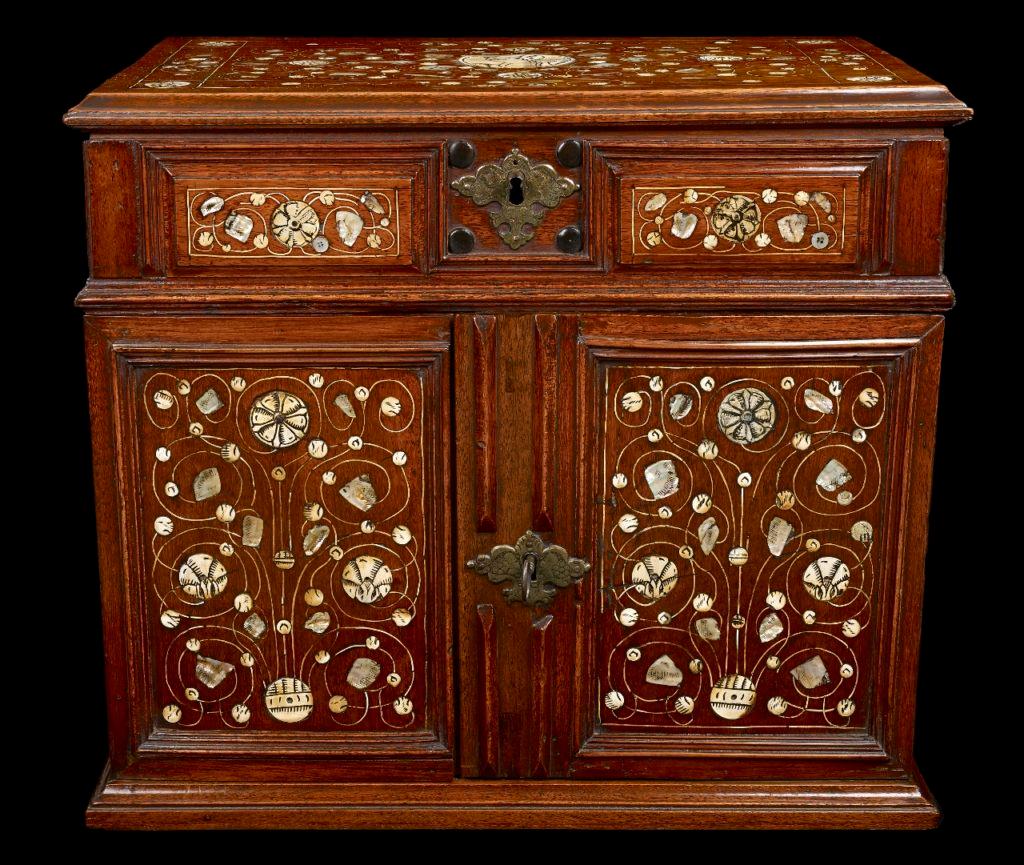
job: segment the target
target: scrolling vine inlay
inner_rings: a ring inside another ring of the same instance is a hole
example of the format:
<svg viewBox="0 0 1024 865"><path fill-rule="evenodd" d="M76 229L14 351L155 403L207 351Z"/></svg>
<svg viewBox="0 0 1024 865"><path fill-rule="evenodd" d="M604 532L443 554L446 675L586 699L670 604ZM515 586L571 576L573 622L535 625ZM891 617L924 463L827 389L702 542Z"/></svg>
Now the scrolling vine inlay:
<svg viewBox="0 0 1024 865"><path fill-rule="evenodd" d="M753 189L699 185L683 187L633 187L632 192L632 250L645 255L678 255L720 253L767 255L781 253L843 253L846 245L847 199L845 186L833 181L834 188L785 189L769 184Z"/></svg>
<svg viewBox="0 0 1024 865"><path fill-rule="evenodd" d="M875 527L883 524L884 469L888 456L886 401L890 372L886 367L717 366L713 368L610 366L606 369L602 528L605 555L602 563L600 705L602 724L619 728L845 727L863 718L877 565Z"/></svg>
<svg viewBox="0 0 1024 865"><path fill-rule="evenodd" d="M400 210L398 190L322 188L312 189L187 189L188 253L192 258L206 256L258 258L296 256L335 257L399 256L400 252L399 227Z"/></svg>
<svg viewBox="0 0 1024 865"><path fill-rule="evenodd" d="M164 722L181 727L279 728L288 723L319 730L416 728L425 698L423 684L425 559L422 381L409 369L244 369L153 372L142 385L143 450L152 480L142 506L151 535L147 557L158 664L157 687Z"/></svg>

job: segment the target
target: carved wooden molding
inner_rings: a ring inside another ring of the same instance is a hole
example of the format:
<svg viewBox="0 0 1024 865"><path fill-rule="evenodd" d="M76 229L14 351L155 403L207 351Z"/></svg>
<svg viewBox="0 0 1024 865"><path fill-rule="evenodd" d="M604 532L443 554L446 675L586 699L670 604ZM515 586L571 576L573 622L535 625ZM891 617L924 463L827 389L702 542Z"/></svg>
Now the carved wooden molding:
<svg viewBox="0 0 1024 865"><path fill-rule="evenodd" d="M478 662L480 682L479 687L480 702L479 707L480 758L479 771L481 778L496 777L500 771L500 737L497 635L494 606L489 604L479 604L476 609L479 626L479 649Z"/></svg>
<svg viewBox="0 0 1024 865"><path fill-rule="evenodd" d="M473 334L474 424L476 456L475 462L476 472L475 496L478 532L495 532L497 525L497 362L496 317L491 315L478 315L473 317Z"/></svg>
<svg viewBox="0 0 1024 865"><path fill-rule="evenodd" d="M554 529L554 494L558 455L556 438L558 373L557 366L558 332L558 315L534 315L534 347L533 476L533 528L537 531L550 531Z"/></svg>

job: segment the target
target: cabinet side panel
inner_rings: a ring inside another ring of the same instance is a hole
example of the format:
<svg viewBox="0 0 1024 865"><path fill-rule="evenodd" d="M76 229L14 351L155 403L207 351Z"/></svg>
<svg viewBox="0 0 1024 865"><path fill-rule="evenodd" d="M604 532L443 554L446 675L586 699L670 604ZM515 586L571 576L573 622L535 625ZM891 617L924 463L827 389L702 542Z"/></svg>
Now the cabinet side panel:
<svg viewBox="0 0 1024 865"><path fill-rule="evenodd" d="M895 572L899 575L892 590L892 609L891 646L885 647L902 679L891 679L886 697L888 710L880 717L880 730L891 753L906 764L912 763L924 582L936 428L937 403L944 321L935 317L932 327L905 359L906 403L899 416L904 429L898 439L903 445L900 499L904 504L900 523L894 527L897 539Z"/></svg>

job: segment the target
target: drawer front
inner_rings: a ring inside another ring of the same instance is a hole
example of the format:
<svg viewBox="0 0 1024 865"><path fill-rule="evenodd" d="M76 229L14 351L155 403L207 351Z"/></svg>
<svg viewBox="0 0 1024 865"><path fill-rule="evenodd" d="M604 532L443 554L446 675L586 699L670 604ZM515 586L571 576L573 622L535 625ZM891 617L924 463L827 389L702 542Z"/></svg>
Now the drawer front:
<svg viewBox="0 0 1024 865"><path fill-rule="evenodd" d="M612 169L616 177L613 211L618 220L617 264L644 268L748 270L807 270L817 272L862 272L875 270L886 239L879 219L885 179L883 154L838 156L834 152L798 155L731 154L732 148L721 148L692 156L614 160Z"/></svg>
<svg viewBox="0 0 1024 865"><path fill-rule="evenodd" d="M169 143L93 140L86 148L90 193L91 268L94 278L172 276L222 279L289 274L301 284L306 273L326 282L384 272L413 277L432 271L452 283L481 274L580 272L602 280L700 274L785 279L871 275L937 275L941 269L946 142L927 140L893 143L877 136L825 142L813 137L806 145L757 144L748 136L723 142L654 139L650 134L576 135L565 133L417 135L402 141L347 135L321 141L311 136L224 142L185 140Z"/></svg>
<svg viewBox="0 0 1024 865"><path fill-rule="evenodd" d="M388 759L400 752L414 760L443 759L450 707L447 702L447 583L444 579L446 516L439 506L447 453L444 319L403 322L402 331L417 331L414 348L381 319L182 318L160 325L157 333L143 325L115 349L122 370L116 385L125 460L135 468L120 480L125 499L138 502L138 523L131 519L127 549L135 551L125 576L134 671L132 709L147 750L203 748L216 754L242 748L256 761L289 750L364 763L370 753L386 773ZM134 350L131 338L157 340L158 349ZM199 336L223 341L217 348L195 345ZM317 332L316 350L303 343L302 333ZM233 331L248 341L232 345Z"/></svg>
<svg viewBox="0 0 1024 865"><path fill-rule="evenodd" d="M427 179L434 163L434 153L418 153L419 159L402 154L402 148L384 149L379 145L336 147L307 143L269 149L256 144L247 149L211 148L207 151L149 150L158 216L149 221L155 269L183 275L200 270L221 273L224 268L261 272L270 267L322 274L336 268L362 268L406 270L425 268L427 248Z"/></svg>

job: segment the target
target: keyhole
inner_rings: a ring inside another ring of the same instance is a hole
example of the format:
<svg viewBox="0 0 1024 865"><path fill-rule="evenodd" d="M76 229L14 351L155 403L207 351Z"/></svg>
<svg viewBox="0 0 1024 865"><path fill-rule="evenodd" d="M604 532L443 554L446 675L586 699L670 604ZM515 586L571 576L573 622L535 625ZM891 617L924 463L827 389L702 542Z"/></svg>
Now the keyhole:
<svg viewBox="0 0 1024 865"><path fill-rule="evenodd" d="M522 186L522 178L514 176L510 178L509 187L508 200L510 204L517 205L522 204L524 198Z"/></svg>

